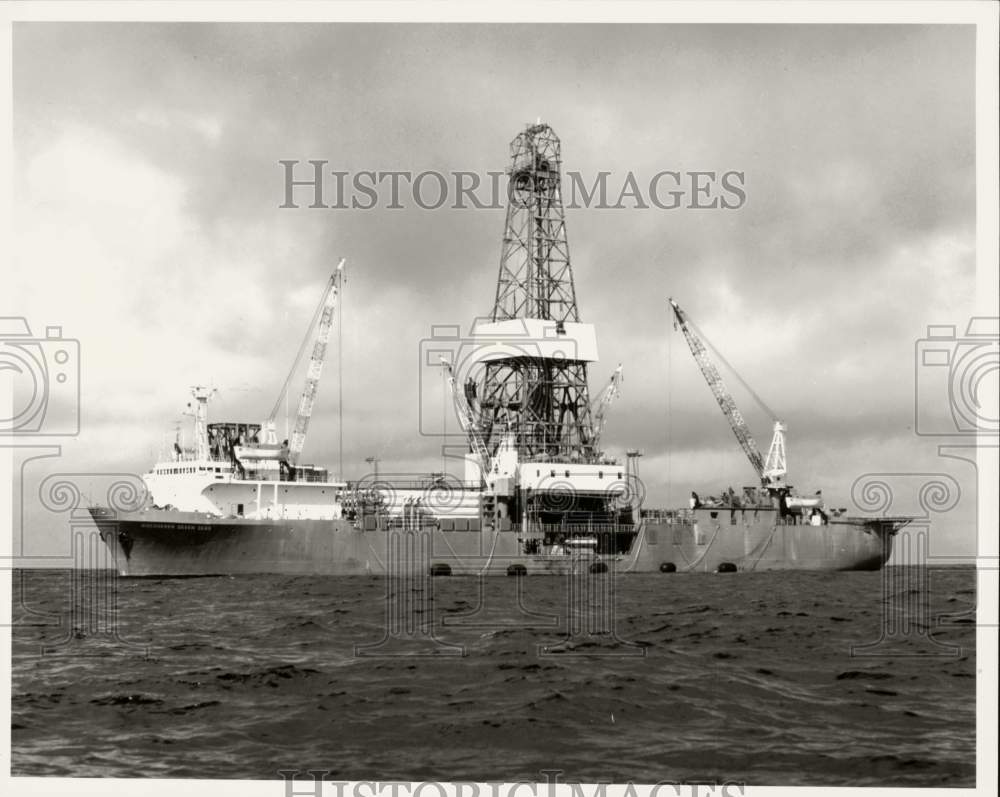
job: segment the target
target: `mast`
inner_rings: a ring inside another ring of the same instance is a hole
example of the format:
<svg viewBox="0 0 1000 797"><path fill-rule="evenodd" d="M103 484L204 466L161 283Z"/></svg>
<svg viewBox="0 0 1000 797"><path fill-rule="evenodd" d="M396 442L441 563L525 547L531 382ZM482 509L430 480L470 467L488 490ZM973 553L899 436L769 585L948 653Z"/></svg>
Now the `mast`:
<svg viewBox="0 0 1000 797"><path fill-rule="evenodd" d="M519 460L548 459L594 462L597 458L587 380L587 363L596 360L596 339L591 325L581 324L569 254L561 192L561 152L559 138L546 123L528 125L511 143L508 199L495 303L490 323L482 326L481 333L521 336L510 342L519 352L487 362L480 404L480 427L490 451L495 451L511 432Z"/></svg>
<svg viewBox="0 0 1000 797"><path fill-rule="evenodd" d="M209 449L207 429L207 402L217 393L215 389L202 386L195 386L190 389L195 401L193 409L195 448L195 456L198 461L204 461L209 459Z"/></svg>

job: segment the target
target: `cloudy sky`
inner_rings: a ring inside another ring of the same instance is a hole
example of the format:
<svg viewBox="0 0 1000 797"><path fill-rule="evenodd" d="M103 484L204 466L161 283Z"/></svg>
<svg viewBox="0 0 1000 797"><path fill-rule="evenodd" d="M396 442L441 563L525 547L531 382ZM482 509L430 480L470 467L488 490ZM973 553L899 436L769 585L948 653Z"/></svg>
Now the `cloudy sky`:
<svg viewBox="0 0 1000 797"><path fill-rule="evenodd" d="M566 213L580 315L596 325L602 360L590 369L593 393L622 361L626 380L608 421L604 441L613 452L640 446L649 506L679 504L693 488L705 493L753 482L753 474L668 314L667 296L675 297L719 350L788 425L789 480L806 491L822 488L830 503L853 508L850 485L866 473L947 473L963 488L962 501L934 520L933 552L973 553L975 482L972 466L938 456L939 439L914 434L915 396L937 429L951 426L946 382L918 379L913 355L929 324L967 325L975 289L975 41L973 27L954 26L25 24L14 33L15 256L11 277L17 306L0 308L40 326L58 324L81 344L82 432L49 470L143 472L181 419L189 385L210 383L219 388L213 418L261 420L273 404L330 270L341 256L349 258L343 312L344 477L362 476L367 456L380 456L384 472L440 468L441 437L420 434L421 404L427 429L441 429L441 383L421 376L419 346L435 324L468 324L492 308L500 253L503 209L420 209L403 190L402 209L336 209L284 208L283 160L324 160L336 171L502 171L510 142L525 123L541 117L562 137L564 165L590 183L603 170L614 195L630 172L641 186L660 171L743 171L747 201L739 210L578 208ZM302 459L338 465L337 367L329 363ZM770 420L731 377L728 381L762 448L770 441ZM33 544L55 553L66 539L40 529ZM914 511L913 488L906 486L893 511Z"/></svg>

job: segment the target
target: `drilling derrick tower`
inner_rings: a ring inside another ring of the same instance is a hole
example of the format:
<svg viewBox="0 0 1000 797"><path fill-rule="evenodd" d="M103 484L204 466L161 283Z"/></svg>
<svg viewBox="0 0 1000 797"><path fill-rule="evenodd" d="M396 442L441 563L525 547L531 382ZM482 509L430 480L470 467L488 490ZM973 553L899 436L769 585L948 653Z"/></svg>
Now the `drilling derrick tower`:
<svg viewBox="0 0 1000 797"><path fill-rule="evenodd" d="M594 462L598 457L587 382L587 364L597 360L594 327L580 322L569 253L561 191L561 158L559 138L546 123L530 124L511 141L508 198L496 298L490 322L478 328L477 335L495 334L509 351L486 362L480 403L480 424L490 451L502 444L517 451L519 461Z"/></svg>

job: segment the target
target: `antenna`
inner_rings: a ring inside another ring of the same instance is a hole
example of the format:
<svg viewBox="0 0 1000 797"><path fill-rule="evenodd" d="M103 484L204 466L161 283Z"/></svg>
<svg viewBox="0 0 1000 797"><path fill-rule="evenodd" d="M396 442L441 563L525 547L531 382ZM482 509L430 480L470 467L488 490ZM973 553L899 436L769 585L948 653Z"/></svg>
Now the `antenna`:
<svg viewBox="0 0 1000 797"><path fill-rule="evenodd" d="M341 258L336 270L341 273L340 286L341 284L340 311L337 316L338 324L338 331L337 335L338 343L338 403L339 461L338 479L342 481L344 477L343 456L343 327L344 302L343 293L343 286L346 282L346 275L343 271L345 259Z"/></svg>

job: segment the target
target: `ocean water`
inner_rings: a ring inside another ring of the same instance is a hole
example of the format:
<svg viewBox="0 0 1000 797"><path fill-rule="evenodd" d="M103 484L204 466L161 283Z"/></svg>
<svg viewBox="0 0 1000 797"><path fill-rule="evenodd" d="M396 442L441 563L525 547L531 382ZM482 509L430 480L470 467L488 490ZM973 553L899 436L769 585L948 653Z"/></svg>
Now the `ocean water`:
<svg viewBox="0 0 1000 797"><path fill-rule="evenodd" d="M415 780L545 780L544 770L559 770L562 782L702 781L778 785L972 786L975 782L975 570L890 568L880 573L764 573L502 578L440 578L392 581L378 578L228 577L177 579L118 579L107 573L16 571L13 600L12 769L13 775L275 779L279 770L325 769L336 779Z"/></svg>

